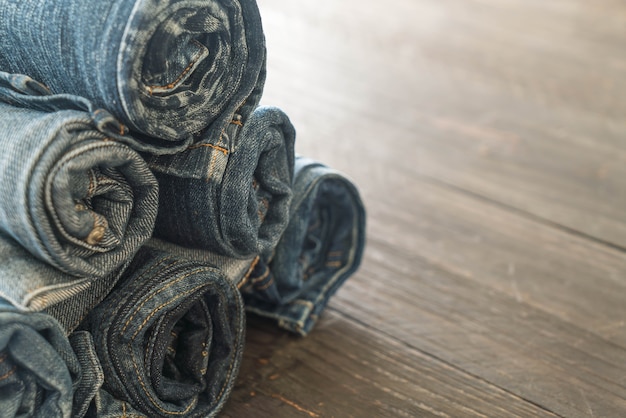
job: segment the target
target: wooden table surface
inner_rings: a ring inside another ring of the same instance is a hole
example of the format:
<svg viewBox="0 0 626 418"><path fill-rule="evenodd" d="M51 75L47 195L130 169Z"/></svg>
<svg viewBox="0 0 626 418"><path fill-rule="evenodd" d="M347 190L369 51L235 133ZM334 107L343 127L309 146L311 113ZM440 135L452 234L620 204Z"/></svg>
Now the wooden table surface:
<svg viewBox="0 0 626 418"><path fill-rule="evenodd" d="M307 338L294 337L259 318L248 317L247 345L238 383L221 417L626 417L626 4L621 0L305 0L295 1L259 0L267 40L268 76L263 103L283 107L298 130L297 151L345 172L359 186L368 211L368 243L361 268L337 293L314 330Z"/></svg>

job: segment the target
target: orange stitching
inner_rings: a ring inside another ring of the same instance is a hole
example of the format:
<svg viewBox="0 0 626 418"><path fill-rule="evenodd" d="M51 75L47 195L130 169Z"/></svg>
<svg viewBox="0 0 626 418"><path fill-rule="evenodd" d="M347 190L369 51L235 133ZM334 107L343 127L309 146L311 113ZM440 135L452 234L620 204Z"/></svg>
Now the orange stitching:
<svg viewBox="0 0 626 418"><path fill-rule="evenodd" d="M263 275L258 277L251 280L251 283L257 283L265 279L270 274L270 270L268 269L266 269L264 274Z"/></svg>
<svg viewBox="0 0 626 418"><path fill-rule="evenodd" d="M208 183L210 180L212 176L213 172L215 168L215 163L217 156L217 154L213 154L209 168L208 173L208 175L205 181ZM218 142L218 144L222 144L223 134L224 134L224 130L222 128Z"/></svg>
<svg viewBox="0 0 626 418"><path fill-rule="evenodd" d="M325 265L328 267L340 267L342 266L342 262L340 261L330 261L332 262L327 262Z"/></svg>
<svg viewBox="0 0 626 418"><path fill-rule="evenodd" d="M150 95L154 94L153 93L153 89L158 88L167 89L171 89L189 72L198 59L197 57L201 54L202 53L196 54L196 58L193 59L183 71L179 76L179 77L172 82L166 85L156 86L157 85L147 86ZM203 46L199 42L194 40L195 43Z"/></svg>
<svg viewBox="0 0 626 418"><path fill-rule="evenodd" d="M126 331L131 321L144 304L149 300L157 294L155 294L150 297L144 300L140 306L134 310L134 311L125 323L121 331L122 333ZM167 261L172 260L171 256L163 259L146 271L140 276L135 280L141 280L149 274L155 269ZM174 266L181 262L176 260L168 266L170 267ZM169 287L169 285L162 289L161 291Z"/></svg>
<svg viewBox="0 0 626 418"><path fill-rule="evenodd" d="M231 122L231 124L234 124L240 126L240 127L244 125L243 124L240 120L233 119Z"/></svg>
<svg viewBox="0 0 626 418"><path fill-rule="evenodd" d="M187 413L196 403L192 403L183 411L174 412L165 410L159 405L156 402L150 393L147 389L139 371L135 356L131 356L136 375L144 392L150 399L153 405L162 412L171 415L182 415ZM228 383L235 362L231 361L224 384L214 403L209 406L212 407L215 402L219 401ZM234 345L238 346L240 335L240 333L237 333L237 338ZM201 285L191 290L192 292L199 288L200 288L206 285ZM133 350L130 342L128 345L129 351ZM240 319L240 312L237 312L237 319ZM233 355L229 356L232 357L235 355L236 350L233 350ZM221 296L223 293L218 290ZM185 296L184 294L179 296Z"/></svg>
<svg viewBox="0 0 626 418"><path fill-rule="evenodd" d="M271 286L274 282L274 278L273 277L264 285L259 287L255 287L256 290L265 290Z"/></svg>
<svg viewBox="0 0 626 418"><path fill-rule="evenodd" d="M241 281L237 286L240 289L246 284L252 272L260 260L260 256L256 256L252 263L251 264L248 270Z"/></svg>
<svg viewBox="0 0 626 418"><path fill-rule="evenodd" d="M0 380L3 380L9 377L15 373L17 369L17 366L15 366L11 369L5 374L1 376L0 375Z"/></svg>
<svg viewBox="0 0 626 418"><path fill-rule="evenodd" d="M200 268L189 272L176 280L170 283L155 293L149 298L147 298L135 312L141 309L142 306L150 299L151 299L161 292L173 285L194 274L205 271L209 271L209 268ZM157 311L161 309L172 301L167 301L159 306L148 315L140 325L131 338L133 340L142 329L149 320L155 315ZM205 285L201 285L181 295L179 294L177 298L187 295Z"/></svg>
<svg viewBox="0 0 626 418"><path fill-rule="evenodd" d="M332 251L334 252L329 252L328 255L330 257L341 256L343 252L344 251Z"/></svg>
<svg viewBox="0 0 626 418"><path fill-rule="evenodd" d="M217 150L221 152L225 155L228 155L228 150L225 148L211 144L207 144L209 143L205 144L198 144L190 146L189 149L196 149L202 147L209 147Z"/></svg>

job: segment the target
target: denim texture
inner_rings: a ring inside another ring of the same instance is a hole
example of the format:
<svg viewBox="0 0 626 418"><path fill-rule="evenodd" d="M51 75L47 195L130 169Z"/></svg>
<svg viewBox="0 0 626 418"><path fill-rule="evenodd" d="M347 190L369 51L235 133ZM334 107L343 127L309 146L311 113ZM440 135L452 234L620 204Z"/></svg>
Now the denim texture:
<svg viewBox="0 0 626 418"><path fill-rule="evenodd" d="M0 231L0 297L4 299L19 310L32 312L43 311L56 319L61 325L67 334L73 331L91 309L99 303L112 289L128 261L108 276L100 277L76 277L63 272L36 258L8 235Z"/></svg>
<svg viewBox="0 0 626 418"><path fill-rule="evenodd" d="M142 132L153 153L170 153L186 148L194 139L193 135L223 118L228 118L241 106L258 83L262 83L265 65L265 42L258 9L255 0L75 0L53 1L27 0L0 0L0 71L25 74L45 84L54 94L66 93L85 97L97 107L106 108L133 131Z"/></svg>
<svg viewBox="0 0 626 418"><path fill-rule="evenodd" d="M213 416L221 409L232 388L239 368L244 342L245 318L241 297L234 283L214 267L176 256L147 244L141 248L113 291L87 317L78 329L90 331L94 337L96 349L104 372L105 382L90 412L99 416L112 416L124 408L125 401L135 410L150 417L190 416L197 417Z"/></svg>
<svg viewBox="0 0 626 418"><path fill-rule="evenodd" d="M43 313L21 312L0 298L0 412L3 417L83 417L88 406L102 382L102 372L95 357L93 341L87 332L76 333L70 342L60 326L53 318Z"/></svg>
<svg viewBox="0 0 626 418"><path fill-rule="evenodd" d="M257 107L244 119L237 116L218 134L209 130L204 140L180 154L156 157L148 161L159 183L160 191L160 204L154 234L157 238L190 248L199 248L235 258L245 259L260 254L269 254L278 241L288 221L288 213L292 194L295 130L285 113L275 107Z"/></svg>
<svg viewBox="0 0 626 418"><path fill-rule="evenodd" d="M295 177L293 188L294 196L290 211L289 223L272 256L262 258L255 264L251 274L242 288L247 310L260 315L276 319L281 327L302 335L309 333L332 295L358 267L361 261L365 240L365 211L357 189L352 182L341 173L315 161L298 156L296 160Z"/></svg>
<svg viewBox="0 0 626 418"><path fill-rule="evenodd" d="M158 206L158 187L155 179L142 157L125 144L112 139L110 135L119 135L119 124L105 111L92 108L88 102L72 96L53 96L45 94L43 86L24 76L0 73L0 146L3 151L0 155L0 228L41 260L64 272L77 277L101 277L109 274L123 264L151 234Z"/></svg>

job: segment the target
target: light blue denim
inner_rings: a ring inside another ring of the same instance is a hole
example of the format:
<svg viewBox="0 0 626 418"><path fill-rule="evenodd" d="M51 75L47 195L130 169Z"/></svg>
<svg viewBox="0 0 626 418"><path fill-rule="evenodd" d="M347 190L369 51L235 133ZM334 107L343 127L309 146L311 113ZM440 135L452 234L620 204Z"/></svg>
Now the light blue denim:
<svg viewBox="0 0 626 418"><path fill-rule="evenodd" d="M290 211L289 223L273 254L258 261L242 289L247 310L256 314L276 319L281 327L302 335L308 335L333 294L357 269L361 261L365 243L365 209L355 185L341 173L313 160L298 156L296 160L295 179L293 187L294 196Z"/></svg>
<svg viewBox="0 0 626 418"><path fill-rule="evenodd" d="M95 355L93 341L88 333L80 332L72 336L71 341L66 337L60 325L51 317L43 313L25 313L19 311L4 300L0 299L0 413L2 417L72 417L79 418L84 416L90 403L103 381L102 371Z"/></svg>
<svg viewBox="0 0 626 418"><path fill-rule="evenodd" d="M43 86L24 76L0 73L0 146L3 151L0 156L0 230L11 236L34 255L54 267L73 276L83 278L103 277L121 266L151 235L158 206L158 187L155 179L142 157L129 147L113 138L119 135L119 124L106 111L96 109L83 99L68 95L56 96L46 95ZM0 295L5 284L0 283Z"/></svg>
<svg viewBox="0 0 626 418"><path fill-rule="evenodd" d="M169 153L183 150L194 141L193 134L201 131L221 118L229 117L241 106L263 76L265 61L265 43L258 9L255 0L75 0L53 1L27 0L0 0L0 71L26 74L44 84L55 94L66 93L85 97L97 107L107 109L131 129L147 135L142 140L151 145L152 152Z"/></svg>
<svg viewBox="0 0 626 418"><path fill-rule="evenodd" d="M240 294L235 284L218 269L210 265L185 259L146 244L138 253L112 292L87 317L78 329L91 331L104 373L104 385L89 413L95 416L114 416L121 411L128 411L126 404L149 417L201 417L214 416L221 408L228 397L237 376L243 349L245 326L245 316Z"/></svg>
<svg viewBox="0 0 626 418"><path fill-rule="evenodd" d="M295 130L285 113L275 107L258 107L244 116L238 114L219 133L209 130L199 143L176 155L161 156L148 160L160 186L160 202L154 235L159 238L189 248L203 249L231 257L243 259L270 253L287 225L289 208L292 194Z"/></svg>

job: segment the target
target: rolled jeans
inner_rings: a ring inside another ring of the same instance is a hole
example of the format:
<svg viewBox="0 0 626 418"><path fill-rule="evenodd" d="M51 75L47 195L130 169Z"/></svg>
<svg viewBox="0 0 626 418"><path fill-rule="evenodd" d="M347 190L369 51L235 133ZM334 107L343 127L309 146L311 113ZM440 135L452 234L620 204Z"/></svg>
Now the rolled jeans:
<svg viewBox="0 0 626 418"><path fill-rule="evenodd" d="M104 371L104 385L94 404L95 416L114 416L125 409L126 403L135 410L150 417L190 416L197 417L213 416L221 409L231 390L237 375L243 349L245 316L240 295L235 284L218 269L210 265L188 260L147 243L138 253L112 292L87 317L78 329L90 331L94 337L97 353Z"/></svg>
<svg viewBox="0 0 626 418"><path fill-rule="evenodd" d="M69 0L50 2L35 0L0 0L0 71L25 74L43 83L55 94L66 93L82 96L99 108L105 108L134 131L143 133L144 150L157 153L170 153L182 150L194 141L194 135L216 122L219 126L242 106L254 88L262 88L265 74L265 43L258 9L255 0Z"/></svg>
<svg viewBox="0 0 626 418"><path fill-rule="evenodd" d="M298 156L296 160L295 177L293 188L294 197L289 214L289 223L271 257L260 257L242 288L246 309L256 314L276 319L281 327L302 335L308 335L333 294L356 270L361 262L365 241L365 210L357 189L353 183L341 173L313 160Z"/></svg>
<svg viewBox="0 0 626 418"><path fill-rule="evenodd" d="M244 119L233 119L218 133L208 131L200 142L180 154L156 157L147 160L159 183L160 191L159 213L156 221L154 235L159 238L188 248L203 249L234 258L244 259L271 252L287 224L289 207L292 195L295 130L285 113L275 107L257 107Z"/></svg>
<svg viewBox="0 0 626 418"><path fill-rule="evenodd" d="M132 257L139 247L151 236L158 206L158 187L155 179L142 157L124 143L117 140L119 124L106 111L93 108L88 102L74 96L37 94L43 87L27 77L0 73L0 125L4 128L0 134L0 179L0 231L5 234L0 240L0 246L6 246L0 257L8 257L12 243L7 244L6 237L10 237L47 265L66 274L61 275L44 268L36 277L25 275L25 271L37 269L36 265L19 267L28 257L17 256L0 265L0 295L25 309L41 310L81 291L74 285L111 275Z"/></svg>
<svg viewBox="0 0 626 418"><path fill-rule="evenodd" d="M69 341L60 325L51 317L43 313L21 312L4 300L0 299L0 394L0 409L2 417L70 417L79 418L85 415L89 405L103 381L103 375L94 351L93 340L88 332L77 332Z"/></svg>

